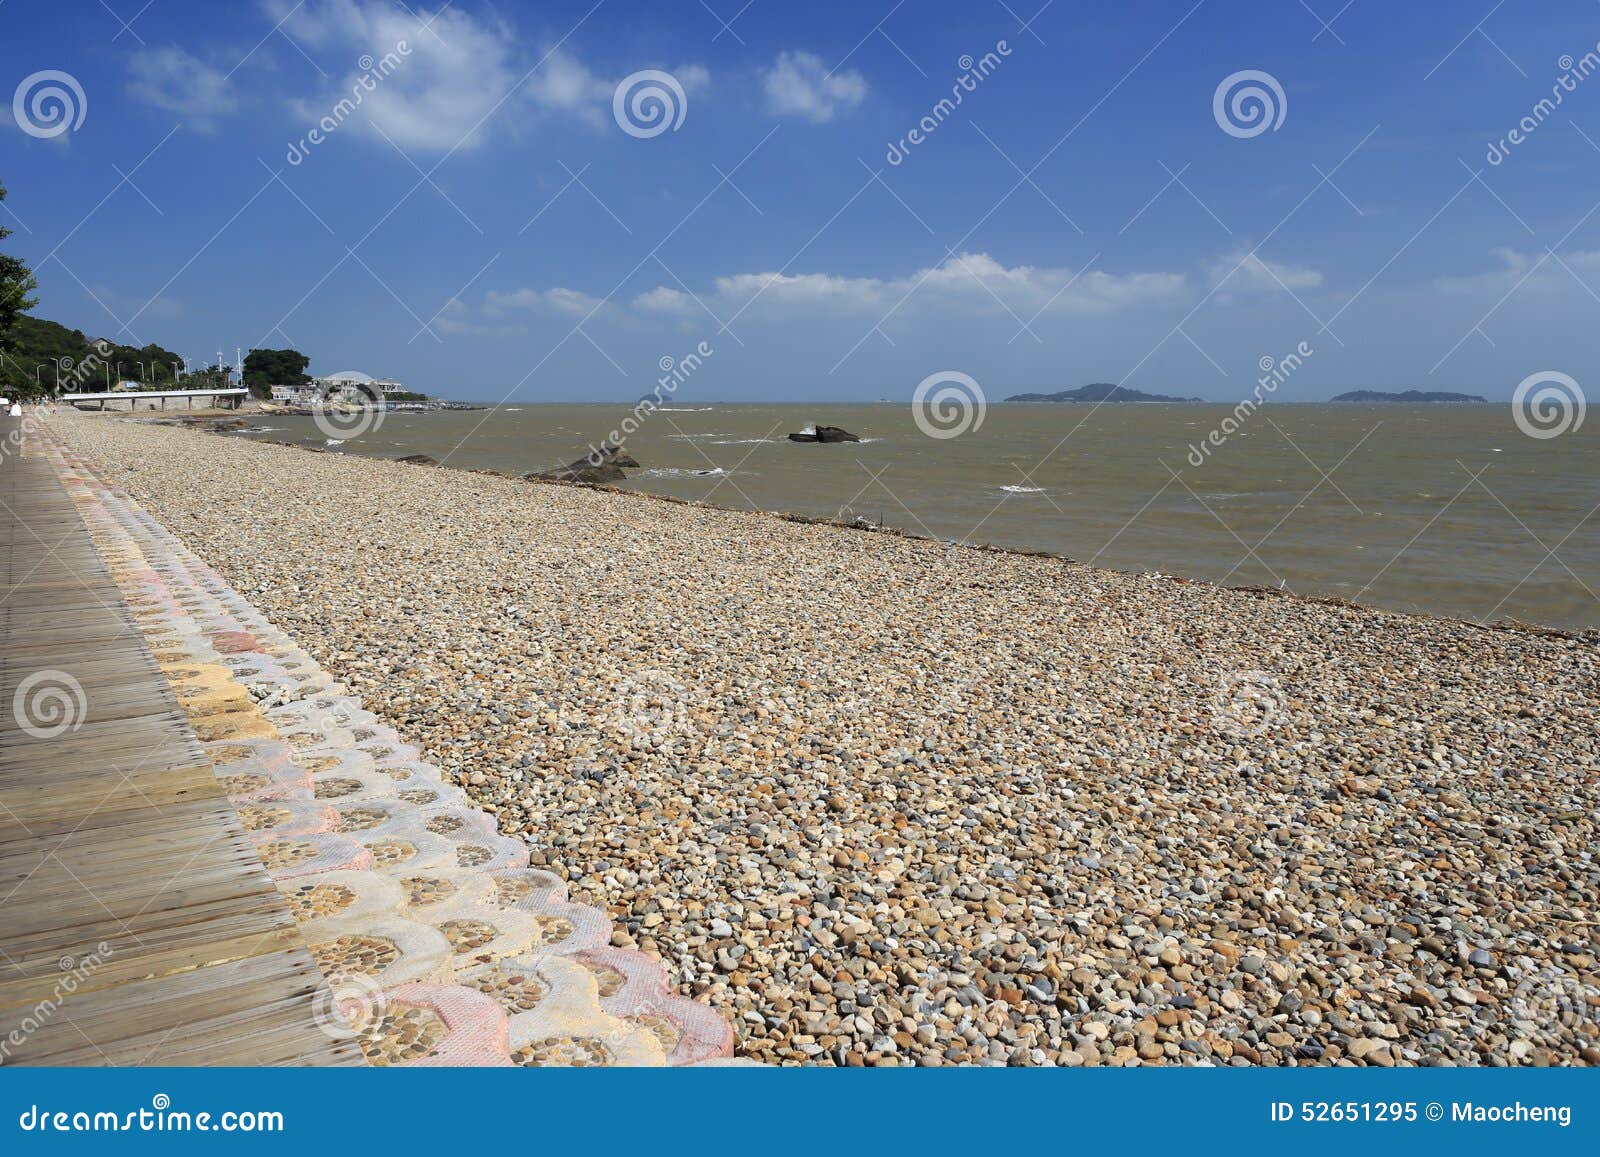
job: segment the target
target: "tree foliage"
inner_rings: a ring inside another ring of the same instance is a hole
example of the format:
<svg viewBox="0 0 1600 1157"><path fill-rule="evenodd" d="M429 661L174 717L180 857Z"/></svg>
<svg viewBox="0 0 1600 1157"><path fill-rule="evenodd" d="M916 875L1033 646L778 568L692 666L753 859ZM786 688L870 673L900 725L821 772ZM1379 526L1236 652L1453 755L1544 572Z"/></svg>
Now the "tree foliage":
<svg viewBox="0 0 1600 1157"><path fill-rule="evenodd" d="M244 384L255 396L265 398L270 396L270 387L274 385L304 385L312 380L305 372L310 360L307 356L293 349L251 349L242 364Z"/></svg>
<svg viewBox="0 0 1600 1157"><path fill-rule="evenodd" d="M179 355L154 343L136 347L88 337L81 331L44 319L19 314L9 328L8 348L0 359L0 393L17 393L25 397L56 392L58 384L62 392L92 391L107 388L120 380L133 380L145 387L170 389L187 383Z"/></svg>
<svg viewBox="0 0 1600 1157"><path fill-rule="evenodd" d="M28 295L38 286L28 265L18 258L0 252L0 353L11 353L10 336L16 318L38 302ZM0 242L13 232L0 223ZM7 193L4 183L0 183L0 203L5 200Z"/></svg>

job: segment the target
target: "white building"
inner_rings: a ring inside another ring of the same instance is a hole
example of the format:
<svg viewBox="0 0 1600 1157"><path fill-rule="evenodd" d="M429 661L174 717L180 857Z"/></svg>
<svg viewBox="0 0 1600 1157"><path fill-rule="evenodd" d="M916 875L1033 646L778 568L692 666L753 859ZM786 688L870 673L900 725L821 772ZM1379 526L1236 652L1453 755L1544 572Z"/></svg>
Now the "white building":
<svg viewBox="0 0 1600 1157"><path fill-rule="evenodd" d="M394 393L403 391L403 383L390 379L377 379L357 371L343 371L339 373L313 379L313 385L319 388L323 396L330 400L357 402L369 397L382 398Z"/></svg>
<svg viewBox="0 0 1600 1157"><path fill-rule="evenodd" d="M274 403L290 405L309 405L320 398L320 391L314 383L305 385L274 385L270 387L271 399Z"/></svg>
<svg viewBox="0 0 1600 1157"><path fill-rule="evenodd" d="M281 404L302 406L330 402L361 404L369 400L382 400L403 389L402 383L389 379L377 379L357 371L344 371L339 373L314 378L304 385L274 385L270 387L272 401Z"/></svg>

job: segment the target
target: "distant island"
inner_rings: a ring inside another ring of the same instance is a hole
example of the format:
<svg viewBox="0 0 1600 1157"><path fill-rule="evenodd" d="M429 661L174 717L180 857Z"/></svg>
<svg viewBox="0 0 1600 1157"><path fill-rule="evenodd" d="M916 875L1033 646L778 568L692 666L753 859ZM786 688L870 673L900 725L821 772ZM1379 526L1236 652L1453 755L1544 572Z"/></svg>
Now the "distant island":
<svg viewBox="0 0 1600 1157"><path fill-rule="evenodd" d="M1386 403L1401 404L1424 403L1487 403L1487 399L1481 396L1445 391L1423 391L1414 389L1401 392L1387 392L1371 390L1357 390L1345 392L1330 399L1332 403Z"/></svg>
<svg viewBox="0 0 1600 1157"><path fill-rule="evenodd" d="M1017 402L1098 403L1102 402L1121 403L1189 403L1202 402L1200 398L1171 396L1152 394L1110 383L1095 383L1073 390L1065 390L1053 393L1022 393L1007 397L1004 401Z"/></svg>

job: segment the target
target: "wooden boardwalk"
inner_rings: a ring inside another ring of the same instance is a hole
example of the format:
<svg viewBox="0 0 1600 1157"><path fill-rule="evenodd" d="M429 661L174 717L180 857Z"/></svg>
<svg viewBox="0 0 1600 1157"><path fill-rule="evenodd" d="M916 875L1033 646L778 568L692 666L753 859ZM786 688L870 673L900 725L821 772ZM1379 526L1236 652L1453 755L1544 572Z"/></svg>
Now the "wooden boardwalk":
<svg viewBox="0 0 1600 1157"><path fill-rule="evenodd" d="M314 1018L314 996L322 978L299 938L294 920L254 851L71 500L47 460L19 455L11 436L19 420L0 416L0 1063L159 1065L361 1064L360 1051L321 1032Z"/></svg>

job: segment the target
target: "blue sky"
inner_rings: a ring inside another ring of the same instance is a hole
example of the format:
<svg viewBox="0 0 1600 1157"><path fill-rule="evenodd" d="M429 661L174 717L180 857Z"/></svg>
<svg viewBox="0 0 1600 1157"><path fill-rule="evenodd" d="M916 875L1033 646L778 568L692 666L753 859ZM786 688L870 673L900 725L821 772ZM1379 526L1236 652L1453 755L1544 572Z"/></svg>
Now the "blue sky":
<svg viewBox="0 0 1600 1157"><path fill-rule="evenodd" d="M1595 0L1160 2L1093 6L1037 0L601 3L403 5L397 1L5 0L0 6L0 89L26 97L71 76L72 127L15 121L16 100L0 111L0 178L10 187L10 248L37 264L42 315L124 341L159 341L196 361L234 347L296 345L321 373L355 368L454 397L530 400L632 400L653 386L659 362L707 343L714 353L678 394L683 400L902 399L930 372L965 371L992 396L1103 381L1230 402L1250 392L1262 361L1306 345L1314 352L1275 396L1300 401L1355 387L1459 389L1502 399L1531 372L1591 370L1600 306L1600 75L1579 76L1600 38ZM1224 78L1249 69L1269 74L1283 94L1274 128L1218 123L1213 99ZM655 135L613 113L618 82L646 69L669 74L675 126ZM892 164L885 155L927 116L934 127ZM1488 150L1530 116L1534 127L1490 164ZM968 76L960 106L935 109ZM1567 77L1560 106L1535 109ZM337 109L366 76L360 107Z"/></svg>

